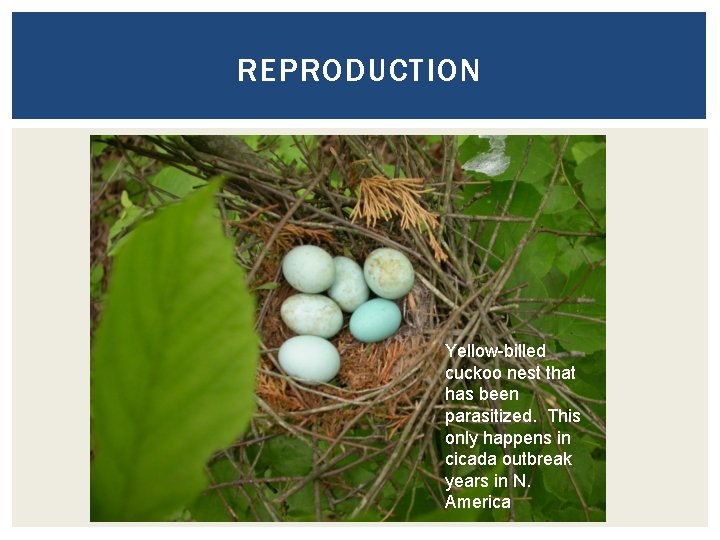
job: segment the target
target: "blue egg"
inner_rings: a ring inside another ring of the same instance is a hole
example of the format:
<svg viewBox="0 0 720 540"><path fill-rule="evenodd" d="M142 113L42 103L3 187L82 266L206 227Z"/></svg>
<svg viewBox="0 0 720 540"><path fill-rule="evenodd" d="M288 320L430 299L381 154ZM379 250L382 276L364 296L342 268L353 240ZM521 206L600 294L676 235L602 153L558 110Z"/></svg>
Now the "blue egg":
<svg viewBox="0 0 720 540"><path fill-rule="evenodd" d="M360 341L368 343L381 341L389 337L395 333L400 326L402 318L400 310L396 304L392 301L380 298L377 298L364 303L356 309L350 319L349 328L352 335Z"/></svg>
<svg viewBox="0 0 720 540"><path fill-rule="evenodd" d="M306 293L320 293L331 287L335 280L335 264L332 257L324 250L316 246L308 245L302 245L294 248L284 256L282 263L282 272L289 284L298 291Z"/></svg>
<svg viewBox="0 0 720 540"><path fill-rule="evenodd" d="M332 343L322 338L315 336L295 336L284 342L278 351L278 358L280 365L287 374L310 385L329 382L336 376L340 368L340 357L338 351Z"/></svg>
<svg viewBox="0 0 720 540"><path fill-rule="evenodd" d="M367 258L364 263L363 273L368 286L377 296L391 300L398 299L409 293L413 286L415 277L414 271L410 260L400 251L388 248L380 248L373 251Z"/></svg>

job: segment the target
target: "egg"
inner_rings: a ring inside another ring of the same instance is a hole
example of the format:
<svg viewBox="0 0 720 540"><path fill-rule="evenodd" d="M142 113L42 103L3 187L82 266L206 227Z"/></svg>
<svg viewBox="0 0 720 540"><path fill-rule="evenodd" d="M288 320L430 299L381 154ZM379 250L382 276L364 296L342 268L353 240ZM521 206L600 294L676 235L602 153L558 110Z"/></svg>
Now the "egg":
<svg viewBox="0 0 720 540"><path fill-rule="evenodd" d="M316 384L332 380L338 373L340 366L340 356L334 345L325 339L315 336L296 336L285 341L280 348L278 354L278 359L281 367L289 376L299 379L308 384Z"/></svg>
<svg viewBox="0 0 720 540"><path fill-rule="evenodd" d="M306 293L319 293L325 291L331 287L335 279L335 265L331 256L324 250L316 246L304 245L293 248L282 260L282 270L286 280L296 290Z"/></svg>
<svg viewBox="0 0 720 540"><path fill-rule="evenodd" d="M374 293L383 298L390 299L397 299L403 297L412 289L414 282L414 271L411 263L407 257L398 250L387 248L380 248L373 251L366 259L364 265L364 276L367 284Z"/></svg>
<svg viewBox="0 0 720 540"><path fill-rule="evenodd" d="M398 330L402 319L400 310L396 304L392 301L380 298L376 298L361 305L353 314L350 319L349 328L352 335L360 341L368 343L380 341L392 335Z"/></svg>
<svg viewBox="0 0 720 540"><path fill-rule="evenodd" d="M369 289L365 281L362 268L356 262L349 258L340 256L334 258L335 270L335 281L327 293L339 306L344 311L350 313L354 312L359 306L368 300L369 296Z"/></svg>
<svg viewBox="0 0 720 540"><path fill-rule="evenodd" d="M302 293L288 297L281 305L280 314L282 319L291 330L300 335L308 335L326 338L332 337L340 331L343 323L343 315L339 306L331 299L326 296L317 294L306 294Z"/></svg>

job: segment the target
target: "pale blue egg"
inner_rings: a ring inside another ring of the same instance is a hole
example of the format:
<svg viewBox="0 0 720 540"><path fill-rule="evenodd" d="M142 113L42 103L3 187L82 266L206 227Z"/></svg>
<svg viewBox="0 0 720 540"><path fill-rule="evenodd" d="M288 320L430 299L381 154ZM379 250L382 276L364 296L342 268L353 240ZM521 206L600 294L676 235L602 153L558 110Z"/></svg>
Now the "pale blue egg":
<svg viewBox="0 0 720 540"><path fill-rule="evenodd" d="M354 312L359 306L368 300L369 296L369 289L365 281L362 268L353 260L342 256L334 257L335 269L335 281L327 293L339 306L344 311L350 313Z"/></svg>
<svg viewBox="0 0 720 540"><path fill-rule="evenodd" d="M364 276L367 284L374 293L383 298L392 299L398 299L404 296L412 289L414 282L414 272L411 262L404 254L397 250L388 248L380 248L373 251L366 259L364 265Z"/></svg>
<svg viewBox="0 0 720 540"><path fill-rule="evenodd" d="M331 256L324 250L316 246L308 245L294 247L282 260L282 268L283 274L290 285L298 291L306 293L319 293L325 291L331 287L335 279L335 265Z"/></svg>
<svg viewBox="0 0 720 540"><path fill-rule="evenodd" d="M314 336L296 336L285 341L278 351L278 360L283 370L290 376L311 385L328 382L336 376L340 367L340 356L334 345L326 339Z"/></svg>
<svg viewBox="0 0 720 540"><path fill-rule="evenodd" d="M339 332L343 323L343 315L339 306L329 297L317 294L297 294L289 297L282 303L280 313L282 319L289 328L299 335L309 335L330 338Z"/></svg>
<svg viewBox="0 0 720 540"><path fill-rule="evenodd" d="M349 328L352 335L360 341L369 343L381 341L389 337L395 333L400 326L402 317L400 310L396 304L392 301L380 298L376 298L361 305L353 314L350 319Z"/></svg>

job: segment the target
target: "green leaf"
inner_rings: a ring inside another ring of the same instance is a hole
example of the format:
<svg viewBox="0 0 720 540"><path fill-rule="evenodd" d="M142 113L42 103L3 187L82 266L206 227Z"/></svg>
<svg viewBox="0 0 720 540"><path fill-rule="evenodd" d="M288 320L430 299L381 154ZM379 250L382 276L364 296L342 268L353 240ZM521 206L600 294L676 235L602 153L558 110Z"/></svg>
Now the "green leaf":
<svg viewBox="0 0 720 540"><path fill-rule="evenodd" d="M91 154L93 157L97 157L103 154L103 153L107 147L106 143L99 141L95 140L91 140Z"/></svg>
<svg viewBox="0 0 720 540"><path fill-rule="evenodd" d="M188 509L193 521L212 522L225 522L246 519L247 500L241 496L237 488L233 487L222 487L224 488L208 489L196 499ZM240 474L229 460L222 460L212 464L209 468L209 472L215 483L235 482Z"/></svg>
<svg viewBox="0 0 720 540"><path fill-rule="evenodd" d="M257 135L238 135L237 138L245 142L253 151L257 151L259 142L261 136Z"/></svg>
<svg viewBox="0 0 720 540"><path fill-rule="evenodd" d="M578 142L572 146L571 151L572 156L578 165L580 164L588 158L600 150L605 148L605 142Z"/></svg>
<svg viewBox="0 0 720 540"><path fill-rule="evenodd" d="M163 192L167 192L176 198L183 198L199 187L205 185L204 181L194 176L176 168L168 166L164 168L150 178L150 182L156 187L162 190L159 196L153 193L150 194L150 199L153 205L157 205L174 199Z"/></svg>
<svg viewBox="0 0 720 540"><path fill-rule="evenodd" d="M122 232L133 225L145 214L145 210L137 206L133 206L124 210L123 210L118 219L112 226L108 232L108 241L111 242Z"/></svg>
<svg viewBox="0 0 720 540"><path fill-rule="evenodd" d="M563 467L551 465L543 465L540 467L542 474L543 485L546 491L558 499L563 500L567 500L571 493L572 487L567 471ZM554 450L549 451L554 453Z"/></svg>
<svg viewBox="0 0 720 540"><path fill-rule="evenodd" d="M573 466L571 471L579 489L585 500L587 500L592 491L595 480L595 463L590 453L590 447L581 441L577 435L573 435L573 442L567 446L569 452L573 453Z"/></svg>
<svg viewBox="0 0 720 540"><path fill-rule="evenodd" d="M233 249L213 211L218 182L161 211L136 229L116 257L101 325L96 333L92 354L91 409L94 459L91 466L91 519L95 521L140 521L169 519L195 498L206 484L203 467L213 452L228 445L246 428L254 409L254 378L258 354L258 340L254 332L254 300L245 287L243 271L233 262Z"/></svg>
<svg viewBox="0 0 720 540"><path fill-rule="evenodd" d="M575 289L575 285L587 271L587 267L585 266L572 273L566 287L564 294L569 294L574 289L574 297L582 297L594 300L593 304L578 304L561 306L559 312L571 314L566 316L558 315L558 326L556 337L566 349L591 353L605 349L606 345L606 325L602 322L598 322L578 317L590 317L603 320L605 315L606 305L606 270L604 266L597 267L585 281L580 288Z"/></svg>
<svg viewBox="0 0 720 540"><path fill-rule="evenodd" d="M273 290L278 288L280 284L277 282L267 282L263 284L256 287L255 286L255 290Z"/></svg>
<svg viewBox="0 0 720 540"><path fill-rule="evenodd" d="M313 467L312 449L303 441L295 438L283 436L278 436L268 441L265 446L263 453L263 461L275 471L278 475L285 476L301 476L310 472Z"/></svg>
<svg viewBox="0 0 720 540"><path fill-rule="evenodd" d="M517 265L522 268L527 268L529 272L537 278L542 278L549 272L551 268L556 255L557 244L555 238L549 234L541 234L533 238L524 249Z"/></svg>
<svg viewBox="0 0 720 540"><path fill-rule="evenodd" d="M529 501L525 500L517 500L513 502L514 521L519 522L528 522L533 521L532 514L532 507ZM493 509L492 514L495 522L505 522L509 520L510 516L510 511L507 509Z"/></svg>
<svg viewBox="0 0 720 540"><path fill-rule="evenodd" d="M558 321L558 329L555 337L562 343L563 347L569 350L578 351L589 353L605 349L606 337L604 325L592 322L561 317Z"/></svg>
<svg viewBox="0 0 720 540"><path fill-rule="evenodd" d="M595 480L588 502L590 504L604 506L606 498L606 462L603 460L594 460L595 472Z"/></svg>
<svg viewBox="0 0 720 540"><path fill-rule="evenodd" d="M109 160L104 163L101 169L101 177L103 181L109 181L117 178L124 171L125 164L122 160Z"/></svg>
<svg viewBox="0 0 720 540"><path fill-rule="evenodd" d="M551 140L540 137L534 137L532 146L527 163L520 176L518 181L533 184L539 184L546 179L554 167L556 159ZM502 150L496 149L495 153L497 157L506 156L509 160L509 166L500 174L493 176L493 180L503 182L513 181L523 162L528 143L529 137L525 136L507 136L504 140L505 145ZM488 139L471 137L464 142L459 151L459 159L464 165L479 154L492 151ZM471 173L480 178L489 178L484 173Z"/></svg>
<svg viewBox="0 0 720 540"><path fill-rule="evenodd" d="M519 178L519 181L534 184L539 184L552 172L555 165L556 156L552 148L552 143L548 140L538 137L534 137L528 161ZM507 139L507 152L511 157L511 164L505 173L494 179L510 181L514 179L522 164L529 137L525 136L509 136Z"/></svg>
<svg viewBox="0 0 720 540"><path fill-rule="evenodd" d="M257 148L259 153L268 154L273 157L277 156L285 166L293 167L300 171L307 170L307 166L304 161L304 157L302 152L292 136L283 136L267 135L259 139ZM306 135L297 137L298 140L304 140L308 147L311 148L316 144L316 136Z"/></svg>
<svg viewBox="0 0 720 540"><path fill-rule="evenodd" d="M131 200L127 191L125 189L121 194L121 206L126 209L134 207L134 203Z"/></svg>
<svg viewBox="0 0 720 540"><path fill-rule="evenodd" d="M601 209L605 208L606 190L606 151L602 149L586 159L575 169L575 175L578 180L582 181L582 190L589 207L593 209Z"/></svg>
<svg viewBox="0 0 720 540"><path fill-rule="evenodd" d="M445 508L439 508L433 511L414 518L415 521L438 522L465 522L480 521L481 515L486 512L490 514L486 509L478 508L474 508L471 501L476 498L481 499L492 494L492 479L496 474L500 474L503 467L501 463L491 468L484 469L480 475L487 476L490 480L490 485L487 487L478 486L451 492L443 491L443 495L446 499ZM470 498L471 504L467 507L463 506L459 500L461 498ZM454 504L448 504L448 495L452 495ZM505 495L497 495L502 498Z"/></svg>
<svg viewBox="0 0 720 540"><path fill-rule="evenodd" d="M299 490L288 497L287 502L288 509L287 518L293 521L316 521L315 512L314 487L312 483L308 483ZM325 500L321 498L321 509L326 506Z"/></svg>
<svg viewBox="0 0 720 540"><path fill-rule="evenodd" d="M552 190L545 205L542 212L545 214L557 214L572 209L578 202L577 197L571 187L564 185L555 185Z"/></svg>
<svg viewBox="0 0 720 540"><path fill-rule="evenodd" d="M560 453L564 451L571 455L572 466L567 468L555 465L541 465L543 484L545 489L560 500L577 500L577 495L569 475L571 475L580 492L586 501L591 492L595 481L595 464L590 454L589 447L581 441L577 441L573 439L569 444L560 446L560 451L554 446L546 446L546 453L551 454Z"/></svg>
<svg viewBox="0 0 720 540"><path fill-rule="evenodd" d="M108 255L115 256L118 252L120 248L130 236L129 234L116 241L116 238L129 229L145 216L146 211L142 208L134 205L130 199L126 191L123 191L121 195L121 203L123 210L117 220L110 228L108 234Z"/></svg>
<svg viewBox="0 0 720 540"><path fill-rule="evenodd" d="M486 137L476 136L467 136L463 142L459 143L458 154L458 159L461 164L464 164L480 153L487 152L489 149L489 142Z"/></svg>
<svg viewBox="0 0 720 540"><path fill-rule="evenodd" d="M104 267L100 265L96 265L91 267L90 278L90 282L91 298L96 299L100 298L102 291L102 281L104 277Z"/></svg>
<svg viewBox="0 0 720 540"><path fill-rule="evenodd" d="M573 246L562 249L555 262L555 267L567 277L569 274L577 269L585 263L582 250L578 247Z"/></svg>

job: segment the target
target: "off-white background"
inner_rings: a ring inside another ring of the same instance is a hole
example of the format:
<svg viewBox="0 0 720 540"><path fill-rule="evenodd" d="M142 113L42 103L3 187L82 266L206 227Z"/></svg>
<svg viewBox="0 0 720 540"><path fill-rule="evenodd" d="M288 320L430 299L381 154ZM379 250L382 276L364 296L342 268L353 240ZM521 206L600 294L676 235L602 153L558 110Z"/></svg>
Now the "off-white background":
<svg viewBox="0 0 720 540"><path fill-rule="evenodd" d="M606 133L608 138L607 199L608 246L607 349L608 428L607 459L607 525L706 525L708 508L707 295L707 131L703 129L629 129L485 130L481 133ZM89 516L89 140L89 129L14 129L13 134L13 219L12 509L14 525L86 524ZM383 130L390 133L480 133L470 129L444 129L435 122L431 129ZM157 133L146 129L122 129L123 133ZM116 129L92 129L93 133L121 133ZM294 133L320 132L295 125ZM199 132L180 128L175 133ZM349 132L339 128L323 132ZM271 132L267 129L241 132Z"/></svg>

